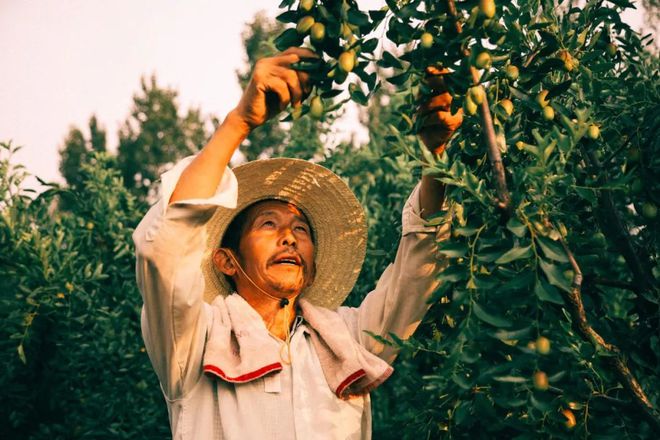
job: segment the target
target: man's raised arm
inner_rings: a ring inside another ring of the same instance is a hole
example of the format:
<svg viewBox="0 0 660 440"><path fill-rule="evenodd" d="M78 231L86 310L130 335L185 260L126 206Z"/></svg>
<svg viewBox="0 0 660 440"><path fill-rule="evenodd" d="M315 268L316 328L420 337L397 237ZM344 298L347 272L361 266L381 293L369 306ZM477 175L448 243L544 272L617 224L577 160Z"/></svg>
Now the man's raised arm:
<svg viewBox="0 0 660 440"><path fill-rule="evenodd" d="M276 56L259 60L256 64L250 81L237 107L231 111L206 145L183 172L169 200L169 204L188 199L208 198L214 194L222 178L225 169L235 151L251 130L262 124L268 119L286 108L290 103L295 106L300 105L307 91L307 74L291 69L291 65L298 62L303 58L316 57L314 53L306 49L298 48L291 48ZM276 96L278 100L270 100L269 95ZM270 106L273 101L276 108Z"/></svg>

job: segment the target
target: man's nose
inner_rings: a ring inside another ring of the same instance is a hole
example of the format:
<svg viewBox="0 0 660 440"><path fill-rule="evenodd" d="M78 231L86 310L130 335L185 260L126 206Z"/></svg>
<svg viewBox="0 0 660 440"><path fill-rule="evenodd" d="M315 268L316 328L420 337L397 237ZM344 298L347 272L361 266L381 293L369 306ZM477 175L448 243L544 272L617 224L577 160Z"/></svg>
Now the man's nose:
<svg viewBox="0 0 660 440"><path fill-rule="evenodd" d="M285 227L282 232L281 235L281 244L285 246L291 246L295 247L297 245L297 241L294 234L293 233L292 229L289 227Z"/></svg>

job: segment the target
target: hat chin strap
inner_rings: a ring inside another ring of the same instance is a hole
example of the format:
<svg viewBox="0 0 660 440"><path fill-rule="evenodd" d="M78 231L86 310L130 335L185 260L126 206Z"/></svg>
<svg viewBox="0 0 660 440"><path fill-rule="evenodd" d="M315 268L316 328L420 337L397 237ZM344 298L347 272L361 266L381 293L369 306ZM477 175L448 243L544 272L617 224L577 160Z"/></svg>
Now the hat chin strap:
<svg viewBox="0 0 660 440"><path fill-rule="evenodd" d="M234 255L232 250L227 248L226 250L229 254L232 261L236 266L243 276L261 293L267 297L275 301L279 302L280 307L283 308L290 303L289 298L280 298L270 294L263 289L259 286L249 277L240 264L237 259ZM293 298L295 299L300 294L296 294Z"/></svg>
<svg viewBox="0 0 660 440"><path fill-rule="evenodd" d="M245 278L261 293L267 297L275 301L278 301L281 309L284 309L289 303L289 298L278 298L268 293L256 284L246 273L234 255L232 249L227 249L228 252L233 262ZM290 346L291 336L289 325L290 310L286 309L284 318L286 323L284 344L280 347L280 357L283 362L289 365L292 363L292 355ZM286 348L286 357L283 353L284 348ZM298 294L293 297L295 299L300 294ZM272 325L272 319L270 325Z"/></svg>

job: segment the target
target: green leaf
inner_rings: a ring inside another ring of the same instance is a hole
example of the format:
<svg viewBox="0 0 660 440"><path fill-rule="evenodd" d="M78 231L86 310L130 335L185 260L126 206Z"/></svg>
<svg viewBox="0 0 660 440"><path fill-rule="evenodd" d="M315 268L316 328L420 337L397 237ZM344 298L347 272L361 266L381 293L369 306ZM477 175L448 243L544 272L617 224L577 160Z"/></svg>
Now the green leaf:
<svg viewBox="0 0 660 440"><path fill-rule="evenodd" d="M471 385L466 379L462 377L457 374L453 374L451 378L453 382L461 388L465 390L467 390L471 389Z"/></svg>
<svg viewBox="0 0 660 440"><path fill-rule="evenodd" d="M379 41L378 39L374 38L372 38L362 43L361 48L361 52L363 52L370 53L374 51L378 45Z"/></svg>
<svg viewBox="0 0 660 440"><path fill-rule="evenodd" d="M386 68L391 68L402 69L402 63L393 55L389 52L383 51L381 59L376 63L380 66Z"/></svg>
<svg viewBox="0 0 660 440"><path fill-rule="evenodd" d="M303 40L295 29L287 29L275 39L274 43L277 48L281 51L283 51L290 47L300 46L302 44Z"/></svg>
<svg viewBox="0 0 660 440"><path fill-rule="evenodd" d="M501 317L492 314L487 312L480 306L476 302L472 304L472 309L475 315L481 320L487 323L496 327L500 327L507 328L512 326L511 322Z"/></svg>
<svg viewBox="0 0 660 440"><path fill-rule="evenodd" d="M464 226L466 227L458 227L454 229L454 231L457 235L467 237L474 235L479 229L480 228L474 227Z"/></svg>
<svg viewBox="0 0 660 440"><path fill-rule="evenodd" d="M537 242L542 250L546 257L556 261L565 263L569 261L562 247L555 242L545 237L537 236Z"/></svg>
<svg viewBox="0 0 660 440"><path fill-rule="evenodd" d="M498 382L509 383L525 383L529 380L527 378L518 376L497 376L492 378L496 381Z"/></svg>
<svg viewBox="0 0 660 440"><path fill-rule="evenodd" d="M570 285L564 276L560 268L556 265L545 261L539 258L539 264L542 270L548 279L549 283L565 291L570 292Z"/></svg>
<svg viewBox="0 0 660 440"><path fill-rule="evenodd" d="M410 75L411 74L407 71L397 75L387 78L387 81L394 85L398 85L396 86L402 85L407 81Z"/></svg>
<svg viewBox="0 0 660 440"><path fill-rule="evenodd" d="M25 355L24 348L22 344L20 344L17 348L17 350L19 358L23 364L27 364L26 356Z"/></svg>
<svg viewBox="0 0 660 440"><path fill-rule="evenodd" d="M550 302L557 304L563 305L564 303L562 296L559 293L553 286L546 283L542 280L538 280L534 288L534 292L539 299L543 301Z"/></svg>
<svg viewBox="0 0 660 440"><path fill-rule="evenodd" d="M438 247L438 252L443 254L451 258L459 258L465 256L468 250L467 244L452 242L442 242Z"/></svg>
<svg viewBox="0 0 660 440"><path fill-rule="evenodd" d="M506 264L513 261L524 258L531 257L532 253L531 245L524 247L515 247L511 249L504 254L495 261L495 264Z"/></svg>
<svg viewBox="0 0 660 440"><path fill-rule="evenodd" d="M299 15L298 11L289 10L291 11L286 11L276 17L276 20L281 22L284 23L293 23L297 21Z"/></svg>
<svg viewBox="0 0 660 440"><path fill-rule="evenodd" d="M527 227L516 218L512 216L509 220L506 225L507 229L515 235L520 238L524 237L527 232Z"/></svg>
<svg viewBox="0 0 660 440"><path fill-rule="evenodd" d="M526 339L530 337L532 333L533 327L526 327L518 330L498 330L491 335L498 339L505 341Z"/></svg>

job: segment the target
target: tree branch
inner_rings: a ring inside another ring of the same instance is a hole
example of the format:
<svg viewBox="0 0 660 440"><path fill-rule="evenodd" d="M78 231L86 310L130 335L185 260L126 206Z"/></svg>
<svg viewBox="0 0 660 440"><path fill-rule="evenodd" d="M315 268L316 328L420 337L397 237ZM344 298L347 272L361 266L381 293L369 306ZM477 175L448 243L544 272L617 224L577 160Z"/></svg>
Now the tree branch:
<svg viewBox="0 0 660 440"><path fill-rule="evenodd" d="M569 306L569 312L573 321L574 328L583 339L591 343L596 349L606 352L610 355L604 358L604 363L608 365L624 388L631 396L634 402L654 429L660 430L660 413L653 407L641 386L632 373L618 347L608 343L592 328L587 319L581 295L581 290L583 275L579 266L573 254L566 244L563 238L559 239L574 272L573 282L569 293L563 293L565 299Z"/></svg>
<svg viewBox="0 0 660 440"><path fill-rule="evenodd" d="M632 291L637 291L637 286L631 283L624 282L622 281L609 279L605 278L595 277L589 277L589 276L585 278L585 282L600 285L624 289Z"/></svg>
<svg viewBox="0 0 660 440"><path fill-rule="evenodd" d="M482 128L487 147L489 160L496 180L496 189L498 196L497 206L511 216L512 212L511 200L506 182L505 170L496 140L494 127L486 93L480 107L480 112L482 123ZM453 21L457 33L460 34L462 30L454 0L447 0L447 4L448 12ZM470 65L470 71L474 86L480 87L480 78L478 70ZM469 49L463 47L462 52L465 57L469 57L470 53Z"/></svg>
<svg viewBox="0 0 660 440"><path fill-rule="evenodd" d="M597 214L597 220L601 228L609 240L613 242L624 258L636 282L633 289L637 295L635 303L638 314L644 318L646 327L651 325L651 321L658 318L658 306L644 297L641 292L653 292L657 295L657 291L650 264L651 258L644 250L634 246L631 238L617 211L610 191L600 191L598 199ZM604 184L608 183L609 175L593 152L583 148L588 163L591 169L599 170L604 180Z"/></svg>

